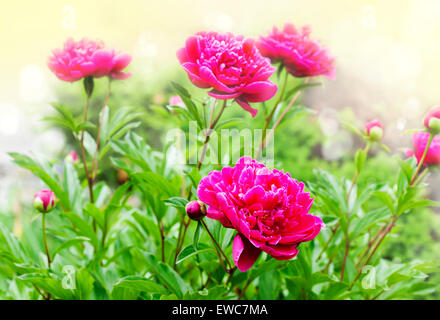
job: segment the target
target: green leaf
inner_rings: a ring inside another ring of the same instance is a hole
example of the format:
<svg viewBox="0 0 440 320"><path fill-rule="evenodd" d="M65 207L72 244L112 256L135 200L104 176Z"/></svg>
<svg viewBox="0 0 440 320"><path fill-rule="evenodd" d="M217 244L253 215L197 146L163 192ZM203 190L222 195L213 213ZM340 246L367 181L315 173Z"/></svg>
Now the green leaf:
<svg viewBox="0 0 440 320"><path fill-rule="evenodd" d="M189 201L187 199L180 197L172 197L164 201L165 203L165 204L178 208L185 208L185 207Z"/></svg>
<svg viewBox="0 0 440 320"><path fill-rule="evenodd" d="M178 256L176 264L178 264L191 257L199 254L206 253L211 253L215 256L216 255L216 251L212 248L204 244L200 244L199 247L203 249L196 250L193 245L189 245L182 250Z"/></svg>
<svg viewBox="0 0 440 320"><path fill-rule="evenodd" d="M350 239L353 239L359 235L364 231L377 224L385 220L391 216L390 211L386 208L379 208L368 213L364 216L355 220L350 223L351 231L350 235Z"/></svg>
<svg viewBox="0 0 440 320"><path fill-rule="evenodd" d="M193 292L191 286L184 281L176 272L167 265L161 262L157 261L153 255L148 253L144 253L147 262L151 268L151 270L162 284L166 285L168 289L174 293L180 300L186 292Z"/></svg>
<svg viewBox="0 0 440 320"><path fill-rule="evenodd" d="M362 171L367 155L364 149L358 149L355 156L355 162L356 168L359 174Z"/></svg>
<svg viewBox="0 0 440 320"><path fill-rule="evenodd" d="M63 250L71 247L81 243L85 241L89 241L91 240L87 237L74 237L76 238L69 239L61 244L61 245L57 247L57 249L53 252L53 256L52 259L55 259L55 256Z"/></svg>
<svg viewBox="0 0 440 320"><path fill-rule="evenodd" d="M76 232L82 236L87 237L95 248L98 248L98 240L96 235L90 223L81 218L78 214L71 212L65 212L64 214L71 222L76 228Z"/></svg>
<svg viewBox="0 0 440 320"><path fill-rule="evenodd" d="M30 282L42 290L46 291L52 295L52 297L61 299L66 300L72 300L74 297L73 290L68 289L64 289L62 286L61 281L51 278L46 275L37 273L30 274L26 274L18 276L19 279L26 282Z"/></svg>
<svg viewBox="0 0 440 320"><path fill-rule="evenodd" d="M38 163L29 157L25 155L17 153L8 153L13 158L13 162L21 167L26 169L30 171L44 182L55 194L60 201L65 210L70 210L71 206L68 194L64 191L59 182L59 179L56 173L53 169L52 166L47 163Z"/></svg>
<svg viewBox="0 0 440 320"><path fill-rule="evenodd" d="M86 131L84 133L84 147L89 156L93 157L96 151L97 146L95 141L93 137Z"/></svg>
<svg viewBox="0 0 440 320"><path fill-rule="evenodd" d="M156 282L142 277L136 276L127 276L120 279L114 284L113 288L124 288L136 290L145 292L149 294L168 294L168 291L161 285Z"/></svg>
<svg viewBox="0 0 440 320"><path fill-rule="evenodd" d="M202 224L199 220L194 234L193 243L193 247L196 249L194 250L198 250L198 245L200 238L202 230Z"/></svg>
<svg viewBox="0 0 440 320"><path fill-rule="evenodd" d="M285 95L284 99L287 100L297 92L310 87L313 87L322 85L322 83L320 82L316 82L306 83L304 82L296 86L292 89L288 91Z"/></svg>
<svg viewBox="0 0 440 320"><path fill-rule="evenodd" d="M188 91L183 87L177 83L172 81L171 80L171 84L183 101L189 112L192 116L192 117L197 123L199 127L199 128L203 128L203 124L201 120L201 117L197 109L197 107L191 99L191 97Z"/></svg>
<svg viewBox="0 0 440 320"><path fill-rule="evenodd" d="M355 134L361 137L363 137L364 136L360 130L350 124L351 123L345 122L341 122L342 125Z"/></svg>

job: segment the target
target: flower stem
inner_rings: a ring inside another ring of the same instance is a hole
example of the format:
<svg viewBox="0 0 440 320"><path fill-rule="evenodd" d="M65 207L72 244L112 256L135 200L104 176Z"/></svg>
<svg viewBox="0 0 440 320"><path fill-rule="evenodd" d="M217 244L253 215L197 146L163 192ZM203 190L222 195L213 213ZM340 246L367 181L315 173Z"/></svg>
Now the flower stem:
<svg viewBox="0 0 440 320"><path fill-rule="evenodd" d="M344 256L342 263L341 269L340 282L344 281L343 280L345 271L346 263L348 257L348 253L350 248L349 229L350 216L351 214L349 210L347 213L347 224L345 232L345 240L346 240ZM349 202L351 193L356 183L360 173L360 170L357 168L354 176L349 190L346 196L347 207L349 207ZM365 148L364 146L364 151L367 156L370 146L370 142L367 142Z"/></svg>
<svg viewBox="0 0 440 320"><path fill-rule="evenodd" d="M263 151L265 147L266 141L270 139L281 122L282 120L290 110L301 94L303 90L298 90L292 99L275 123L273 127L265 137L262 142L262 144L259 150L256 155L256 158L259 158ZM307 83L309 79L307 78L303 83Z"/></svg>
<svg viewBox="0 0 440 320"><path fill-rule="evenodd" d="M390 232L394 225L399 215L395 215L387 226L382 232L379 237L379 238L376 243L372 246L371 250L366 259L364 263L362 263L350 287L351 288L359 277L361 273L364 266L367 265L370 260L387 234Z"/></svg>
<svg viewBox="0 0 440 320"><path fill-rule="evenodd" d="M249 276L243 288L240 292L239 297L238 295L238 300L241 300L245 293L248 287L252 281L250 277Z"/></svg>
<svg viewBox="0 0 440 320"><path fill-rule="evenodd" d="M348 202L352 191L357 181L358 177L360 173L358 170L359 169L356 169L355 174L352 181L351 185L348 192L346 196L346 201ZM367 156L370 146L370 142L367 142L366 146L364 147L364 151Z"/></svg>
<svg viewBox="0 0 440 320"><path fill-rule="evenodd" d="M279 104L282 100L286 89L288 76L289 73L285 70L285 72L280 93L271 110L271 111L265 121L265 123L262 134L263 135L261 148L263 149L266 136L266 132L272 119L275 112Z"/></svg>
<svg viewBox="0 0 440 320"><path fill-rule="evenodd" d="M222 264L223 266L222 255L228 266L228 268L227 269L224 265L224 268L227 273L231 273L233 269L233 268L228 259L226 255L212 234L209 230L206 224L203 220L200 220L203 227L204 227L211 239L218 252L220 255L219 257Z"/></svg>
<svg viewBox="0 0 440 320"><path fill-rule="evenodd" d="M212 116L211 114L211 119L207 134L205 138L205 140L203 144L202 151L200 158L197 164L197 168L199 171L201 167L206 154L208 144L211 134L211 132L220 119L225 109L227 104L227 100L223 100L223 103L221 108L219 112L214 120L212 120Z"/></svg>
<svg viewBox="0 0 440 320"><path fill-rule="evenodd" d="M46 213L42 213L42 224L43 240L46 254L48 265L48 269L50 269L51 265L51 261L48 246L46 232Z"/></svg>
<svg viewBox="0 0 440 320"><path fill-rule="evenodd" d="M327 248L334 237L339 226L339 222L332 230L331 228L332 233L327 241L321 250L316 260L317 261L318 261Z"/></svg>
<svg viewBox="0 0 440 320"><path fill-rule="evenodd" d="M88 185L90 201L92 203L94 203L93 184L93 182L90 175L87 164L87 160L86 153L84 145L84 139L85 129L84 127L81 131L81 136L79 141L81 158L82 161L85 174ZM87 94L83 117L83 122L86 122L87 120L89 104L90 104L90 95Z"/></svg>
<svg viewBox="0 0 440 320"><path fill-rule="evenodd" d="M92 176L93 181L94 183L98 170L98 166L99 158L98 156L100 144L100 138L102 129L103 121L102 116L103 118L103 111L106 106L107 106L111 90L111 80L109 77L108 83L108 87L107 91L102 108L100 113L98 129L96 141L96 148L93 159L92 164L92 172L91 170Z"/></svg>
<svg viewBox="0 0 440 320"><path fill-rule="evenodd" d="M414 173L410 182L411 187L412 186L421 168L422 167L428 153L429 149L430 146L433 140L434 136L432 133L429 133L429 138L423 154Z"/></svg>

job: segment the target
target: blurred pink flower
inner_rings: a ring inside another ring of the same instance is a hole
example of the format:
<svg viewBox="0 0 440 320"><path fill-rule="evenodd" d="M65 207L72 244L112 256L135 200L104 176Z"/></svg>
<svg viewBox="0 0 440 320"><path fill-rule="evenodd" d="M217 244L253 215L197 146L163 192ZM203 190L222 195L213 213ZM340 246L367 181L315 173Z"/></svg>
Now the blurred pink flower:
<svg viewBox="0 0 440 320"><path fill-rule="evenodd" d="M233 243L233 259L237 267L243 272L249 269L255 262L263 250L278 260L287 260L296 256L299 252L298 247L300 243L314 239L319 233L324 224L320 218L308 213L313 201L309 193L304 192L304 184L295 180L287 173L275 169L271 170L249 157L241 157L235 167L225 167L220 171L212 171L200 181L198 188L198 196L200 200L208 205L207 216L220 221L224 227L235 228L238 232Z"/></svg>
<svg viewBox="0 0 440 320"><path fill-rule="evenodd" d="M281 31L275 25L270 33L266 36L261 36L257 42L257 46L263 56L269 57L274 62L280 61L286 68L289 73L296 77L304 77L324 75L333 80L335 74L334 63L334 58L329 55L326 49L317 42L309 38L311 31L310 27L306 26L299 30L292 24L286 23Z"/></svg>
<svg viewBox="0 0 440 320"><path fill-rule="evenodd" d="M412 135L414 150L408 149L404 153L409 157L415 156L418 163L420 162L424 152L429 139L429 132L417 132ZM435 136L430 146L426 157L423 163L424 166L440 165L440 136Z"/></svg>
<svg viewBox="0 0 440 320"><path fill-rule="evenodd" d="M180 96L176 95L174 96L170 96L168 104L171 106L176 106L185 107L185 105L183 101Z"/></svg>
<svg viewBox="0 0 440 320"><path fill-rule="evenodd" d="M45 189L47 190L42 190L36 193L34 197L33 206L34 208L43 213L45 213L51 211L55 205L55 195L53 191L49 190Z"/></svg>
<svg viewBox="0 0 440 320"><path fill-rule="evenodd" d="M48 59L47 65L53 73L61 80L71 82L77 81L88 76L98 77L108 76L114 79L126 79L132 75L122 71L131 61L131 56L127 54L115 51L114 49L106 48L102 41L92 41L85 38L79 41L75 41L69 37L64 44L63 48L53 50L52 54Z"/></svg>
<svg viewBox="0 0 440 320"><path fill-rule="evenodd" d="M66 160L71 162L73 163L77 163L79 161L79 157L76 151L74 150L69 153L69 154L66 158Z"/></svg>
<svg viewBox="0 0 440 320"><path fill-rule="evenodd" d="M370 135L370 132L372 128L377 127L381 129L383 129L383 127L380 121L378 120L375 120L368 122L365 126L367 134L368 135Z"/></svg>
<svg viewBox="0 0 440 320"><path fill-rule="evenodd" d="M429 129L433 126L433 124L432 120L437 122L437 126L434 125L436 128L434 129L437 129L440 119L440 106L435 106L429 110L425 116L424 121L424 126L428 129Z"/></svg>
<svg viewBox="0 0 440 320"><path fill-rule="evenodd" d="M230 33L221 34L214 32L200 32L186 39L186 45L177 52L178 59L193 84L200 88L213 88L207 94L218 99L234 99L242 108L251 113L253 117L257 114L258 110L251 107L248 103L261 102L271 99L276 94L277 86L268 80L277 68L271 66L269 59L263 57L259 52L252 39L245 39L241 36L235 36Z"/></svg>

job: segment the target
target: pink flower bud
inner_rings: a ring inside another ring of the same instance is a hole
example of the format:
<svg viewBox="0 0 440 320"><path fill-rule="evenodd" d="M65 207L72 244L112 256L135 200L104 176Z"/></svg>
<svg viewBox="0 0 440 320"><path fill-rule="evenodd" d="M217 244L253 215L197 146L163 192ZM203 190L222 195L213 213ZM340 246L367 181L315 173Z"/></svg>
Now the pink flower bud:
<svg viewBox="0 0 440 320"><path fill-rule="evenodd" d="M199 220L203 218L206 214L206 207L204 203L198 200L193 200L187 204L185 208L186 212L190 219L195 220Z"/></svg>
<svg viewBox="0 0 440 320"><path fill-rule="evenodd" d="M35 194L33 202L33 207L39 211L43 213L46 213L50 211L54 208L55 204L55 193L50 190L41 190Z"/></svg>
<svg viewBox="0 0 440 320"><path fill-rule="evenodd" d="M435 134L440 132L440 106L435 106L429 110L425 116L424 121L424 125L428 130L432 130Z"/></svg>
<svg viewBox="0 0 440 320"><path fill-rule="evenodd" d="M176 95L175 96L171 96L168 103L171 106L178 106L183 107L185 106L183 101L180 96Z"/></svg>
<svg viewBox="0 0 440 320"><path fill-rule="evenodd" d="M66 161L68 161L72 163L76 163L80 160L79 159L78 155L76 151L71 151L67 157L66 156Z"/></svg>
<svg viewBox="0 0 440 320"><path fill-rule="evenodd" d="M371 139L375 141L379 141L383 136L383 127L380 121L378 120L374 120L369 122L365 125L367 136L371 138Z"/></svg>

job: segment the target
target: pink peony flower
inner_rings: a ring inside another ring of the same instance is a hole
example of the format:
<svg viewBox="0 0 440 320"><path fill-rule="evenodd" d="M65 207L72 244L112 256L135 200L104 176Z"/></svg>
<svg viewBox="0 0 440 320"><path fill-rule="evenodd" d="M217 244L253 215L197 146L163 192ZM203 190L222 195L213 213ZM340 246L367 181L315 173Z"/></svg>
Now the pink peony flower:
<svg viewBox="0 0 440 320"><path fill-rule="evenodd" d="M200 200L208 205L207 216L220 221L223 226L236 229L238 233L233 242L233 259L237 267L243 272L249 269L255 262L263 250L279 261L291 259L297 255L299 243L313 240L319 233L324 224L320 218L308 213L313 201L309 193L304 192L304 184L295 180L287 173L275 169L271 170L249 157L241 157L235 167L226 167L219 171L212 171L200 181L198 188L198 196Z"/></svg>
<svg viewBox="0 0 440 320"><path fill-rule="evenodd" d="M178 59L193 84L200 88L213 88L207 94L218 99L234 99L242 108L251 113L253 117L257 114L258 110L251 107L248 103L261 102L271 99L276 94L277 86L268 80L276 69L270 65L270 60L261 56L252 39L245 39L241 36L235 36L230 33L221 34L214 32L200 32L186 40L186 45L177 52Z"/></svg>
<svg viewBox="0 0 440 320"><path fill-rule="evenodd" d="M43 213L46 213L50 211L54 208L55 204L55 193L50 190L41 190L35 194L33 202L33 207L39 211Z"/></svg>
<svg viewBox="0 0 440 320"><path fill-rule="evenodd" d="M60 80L71 82L77 81L88 76L98 77L108 76L114 79L126 79L132 75L122 71L131 61L131 56L105 47L103 41L92 41L85 38L79 41L75 41L69 37L64 44L64 48L53 50L52 55L48 59L47 63L49 68Z"/></svg>
<svg viewBox="0 0 440 320"><path fill-rule="evenodd" d="M180 96L176 95L170 97L169 100L168 104L171 106L178 106L185 107L185 105L183 101Z"/></svg>
<svg viewBox="0 0 440 320"><path fill-rule="evenodd" d="M417 132L412 135L414 150L408 149L405 152L406 156L410 157L415 156L419 164L422 157L429 139L429 132ZM427 155L423 163L424 166L440 165L440 136L435 136L429 147Z"/></svg>
<svg viewBox="0 0 440 320"><path fill-rule="evenodd" d="M424 121L424 125L428 130L432 129L436 131L440 131L440 106L435 106L429 110L425 116Z"/></svg>
<svg viewBox="0 0 440 320"><path fill-rule="evenodd" d="M310 27L306 26L299 30L292 24L286 23L281 31L274 26L272 32L266 36L261 36L257 42L257 46L263 56L269 57L274 62L280 61L286 68L289 73L296 77L304 77L324 75L331 79L334 79L334 58L329 55L326 49L322 47L319 43L309 38L311 32Z"/></svg>

